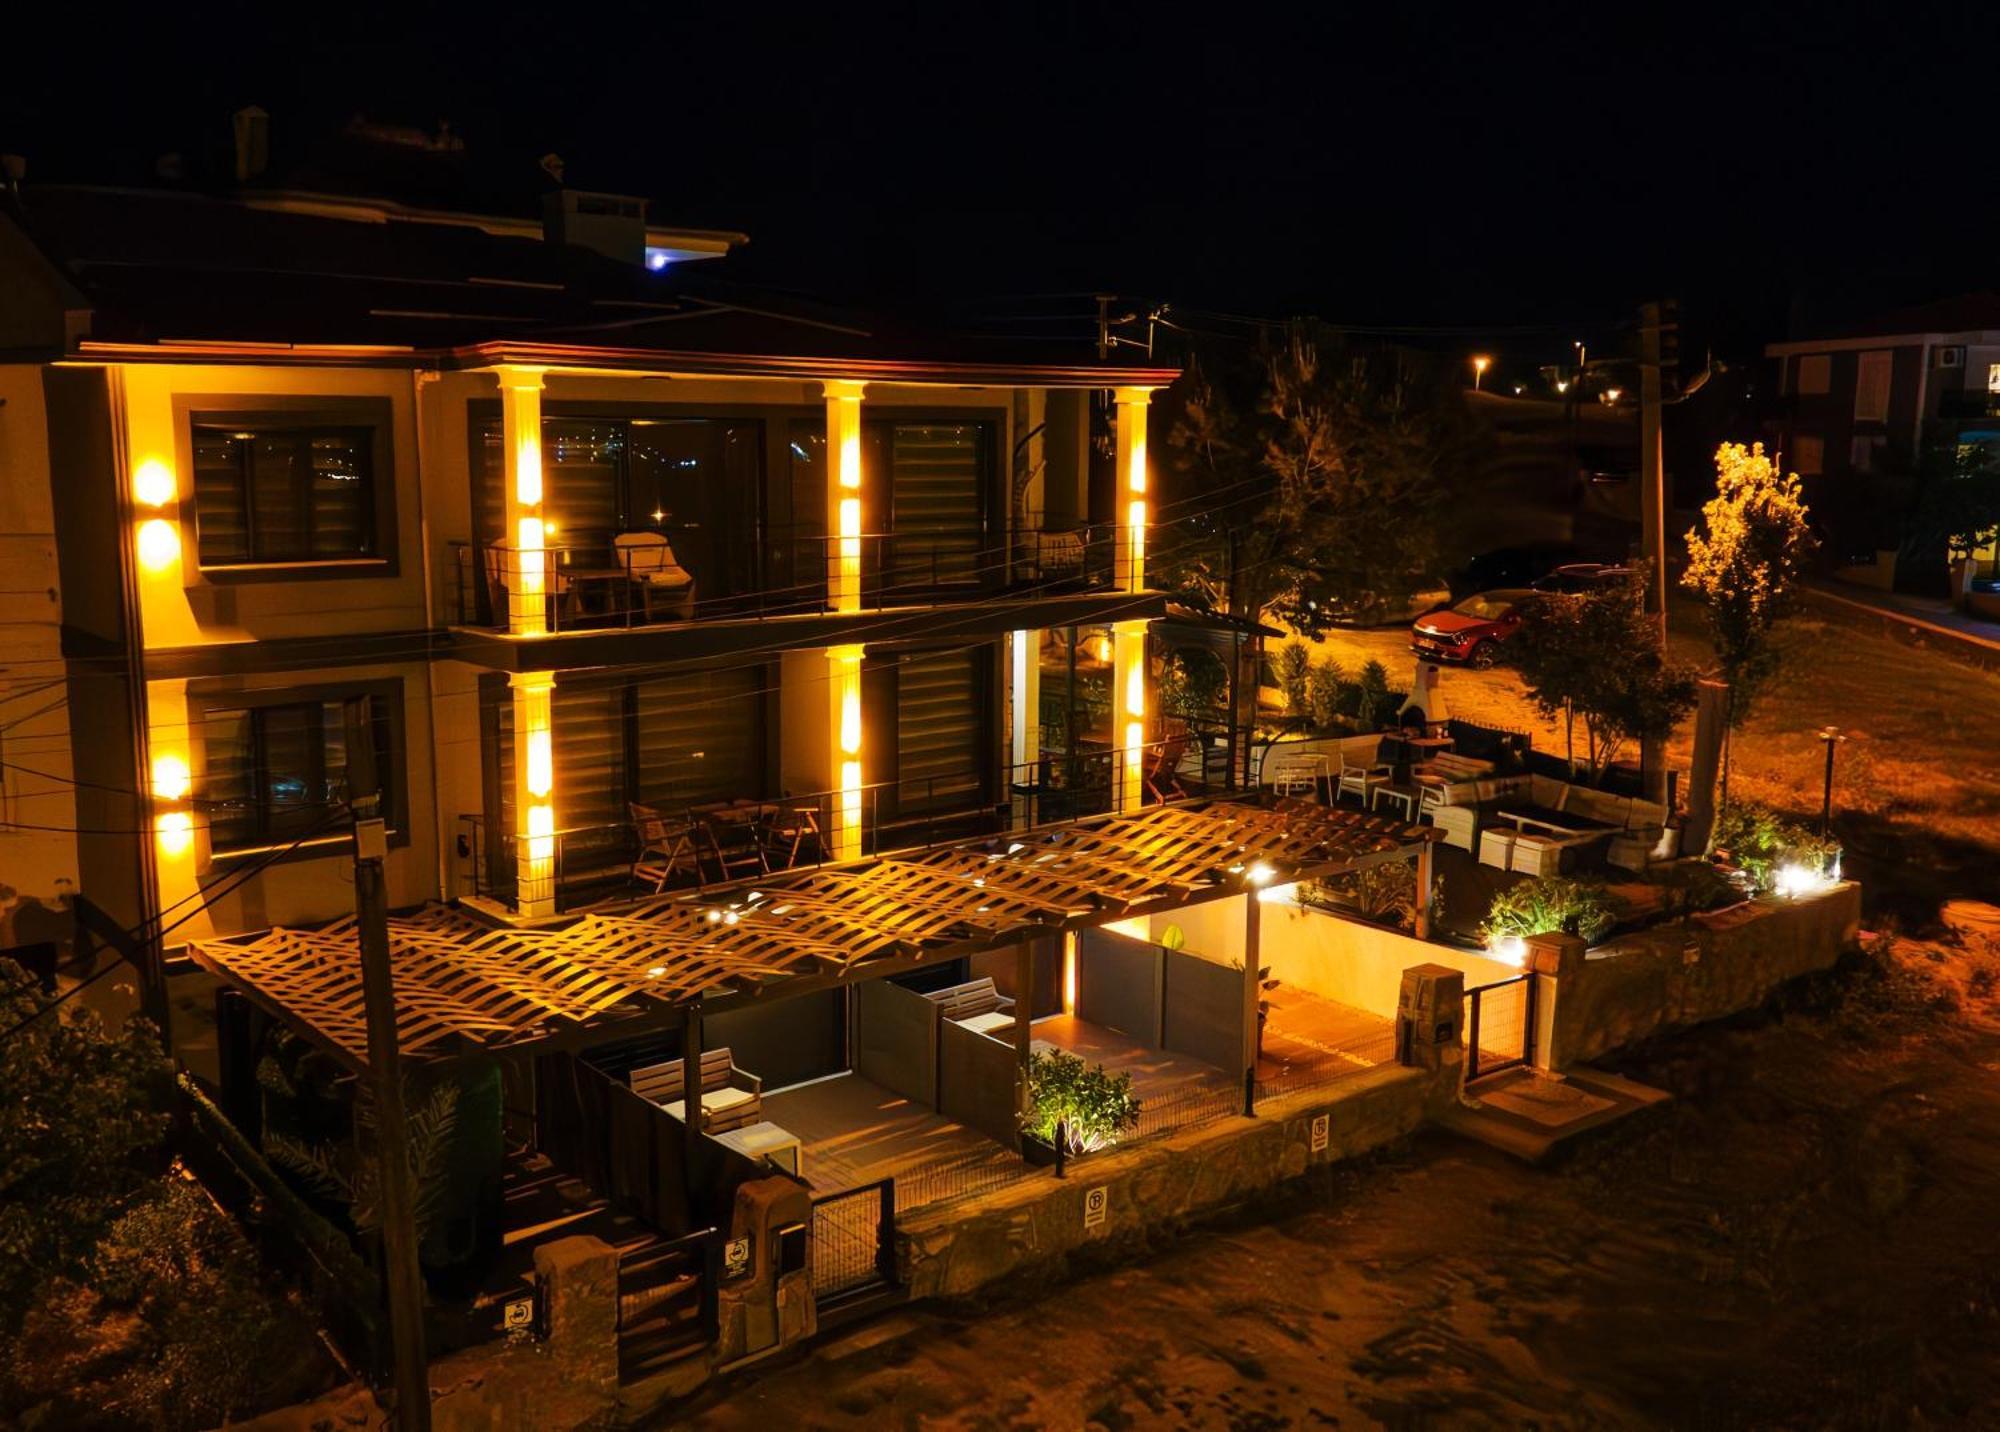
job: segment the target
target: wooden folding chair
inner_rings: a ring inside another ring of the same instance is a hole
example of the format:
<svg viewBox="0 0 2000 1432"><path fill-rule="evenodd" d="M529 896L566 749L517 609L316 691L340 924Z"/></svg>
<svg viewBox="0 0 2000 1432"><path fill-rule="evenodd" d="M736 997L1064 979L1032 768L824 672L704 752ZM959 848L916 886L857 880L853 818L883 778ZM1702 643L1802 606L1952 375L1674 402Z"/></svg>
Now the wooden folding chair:
<svg viewBox="0 0 2000 1432"><path fill-rule="evenodd" d="M628 807L640 847L630 874L634 881L653 880L653 893L658 894L676 873L685 872L692 874L698 887L705 885L693 824L685 820L672 820L654 807L631 802Z"/></svg>

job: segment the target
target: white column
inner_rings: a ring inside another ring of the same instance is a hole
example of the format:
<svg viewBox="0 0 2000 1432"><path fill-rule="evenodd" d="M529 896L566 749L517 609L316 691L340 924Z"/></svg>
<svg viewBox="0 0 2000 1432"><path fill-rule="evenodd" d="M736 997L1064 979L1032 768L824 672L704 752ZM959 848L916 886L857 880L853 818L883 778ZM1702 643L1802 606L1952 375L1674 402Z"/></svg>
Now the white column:
<svg viewBox="0 0 2000 1432"><path fill-rule="evenodd" d="M552 696L554 672L538 671L510 675L513 720L516 910L525 917L555 914L556 872L553 797Z"/></svg>
<svg viewBox="0 0 2000 1432"><path fill-rule="evenodd" d="M541 443L541 405L543 369L505 366L498 370L502 407L504 470L503 543L512 548L503 565L509 597L507 631L519 635L542 635L546 630L547 564Z"/></svg>
<svg viewBox="0 0 2000 1432"><path fill-rule="evenodd" d="M1121 812L1136 812L1143 802L1143 778L1148 733L1146 649L1147 624L1142 620L1119 621L1113 625L1113 696L1117 753L1114 775L1114 809Z"/></svg>
<svg viewBox="0 0 2000 1432"><path fill-rule="evenodd" d="M862 856L863 797L862 764L864 742L861 671L864 648L857 643L827 649L834 799L830 803L831 829L825 833L828 850L836 861L856 860Z"/></svg>
<svg viewBox="0 0 2000 1432"><path fill-rule="evenodd" d="M826 529L828 537L827 607L832 612L857 612L861 606L861 542L863 503L861 404L865 383L835 379L824 384L827 415Z"/></svg>
<svg viewBox="0 0 2000 1432"><path fill-rule="evenodd" d="M1120 496L1119 527L1114 578L1121 591L1138 592L1144 590L1146 533L1148 521L1146 419L1151 390L1143 388L1116 388L1116 441L1115 454Z"/></svg>

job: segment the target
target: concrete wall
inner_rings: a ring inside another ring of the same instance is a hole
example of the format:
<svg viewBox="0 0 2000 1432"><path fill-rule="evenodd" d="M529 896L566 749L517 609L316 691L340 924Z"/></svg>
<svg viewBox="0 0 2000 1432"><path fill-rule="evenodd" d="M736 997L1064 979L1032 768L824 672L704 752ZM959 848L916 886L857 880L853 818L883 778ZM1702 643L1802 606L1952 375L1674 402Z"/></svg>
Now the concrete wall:
<svg viewBox="0 0 2000 1432"><path fill-rule="evenodd" d="M1314 1166L1344 1160L1402 1138L1420 1126L1434 1085L1448 1080L1455 1089L1460 1069L1451 1063L1438 1074L1394 1066L1378 1068L1323 1089L1263 1102L1256 1120L1231 1119L1131 1148L1116 1149L1071 1163L1067 1179L1030 1178L972 1202L916 1214L898 1223L898 1260L913 1298L965 1295L1004 1278L1036 1274L1058 1277L1077 1254L1112 1257L1133 1253L1151 1241L1172 1240L1189 1221L1252 1197ZM1107 1193L1104 1222L1085 1228L1085 1201L1090 1189ZM1315 1153L1310 1147L1312 1120L1323 1113L1328 1119L1327 1147Z"/></svg>
<svg viewBox="0 0 2000 1432"><path fill-rule="evenodd" d="M1395 1017L1403 970L1420 963L1437 963L1464 972L1468 987L1492 983L1521 973L1516 967L1453 947L1419 940L1398 931L1276 899L1277 891L1267 893L1260 932L1260 961L1279 982L1387 1018ZM1222 964L1241 964L1245 897L1237 896L1151 917L1151 938L1159 940L1170 925L1178 925L1186 939L1185 950Z"/></svg>
<svg viewBox="0 0 2000 1432"><path fill-rule="evenodd" d="M1849 881L1817 895L1791 900L1769 896L1680 925L1667 925L1625 936L1593 951L1577 973L1549 982L1548 1058L1555 1068L1596 1057L1664 1030L1719 1018L1758 1006L1785 981L1832 966L1859 935L1860 887Z"/></svg>

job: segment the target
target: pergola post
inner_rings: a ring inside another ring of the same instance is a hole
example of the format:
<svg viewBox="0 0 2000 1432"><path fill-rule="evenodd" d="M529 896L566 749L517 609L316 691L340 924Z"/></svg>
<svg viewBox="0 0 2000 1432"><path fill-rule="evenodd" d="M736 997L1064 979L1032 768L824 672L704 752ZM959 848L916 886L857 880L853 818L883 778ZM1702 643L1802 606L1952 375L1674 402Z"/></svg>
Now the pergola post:
<svg viewBox="0 0 2000 1432"><path fill-rule="evenodd" d="M1259 1015L1261 980L1261 902L1258 889L1253 885L1245 891L1245 917L1243 951L1242 1055L1244 1111L1246 1118L1255 1116L1255 1089L1260 1040Z"/></svg>
<svg viewBox="0 0 2000 1432"><path fill-rule="evenodd" d="M1016 966L1014 1004L1014 1040L1017 1064L1017 1111L1024 1125L1032 1112L1029 1084L1029 1076L1032 1054L1032 1008L1035 941L1027 940L1016 945Z"/></svg>
<svg viewBox="0 0 2000 1432"><path fill-rule="evenodd" d="M698 1162L702 1112L701 1093L702 1032L702 1010L698 999L681 1006L682 1055L682 1101L684 1148L683 1181L688 1203L692 1207L696 1192L694 1171Z"/></svg>
<svg viewBox="0 0 2000 1432"><path fill-rule="evenodd" d="M1431 938L1434 917L1433 900L1435 861L1435 841L1427 839L1419 846L1414 859L1416 888L1414 932L1417 939L1426 940Z"/></svg>

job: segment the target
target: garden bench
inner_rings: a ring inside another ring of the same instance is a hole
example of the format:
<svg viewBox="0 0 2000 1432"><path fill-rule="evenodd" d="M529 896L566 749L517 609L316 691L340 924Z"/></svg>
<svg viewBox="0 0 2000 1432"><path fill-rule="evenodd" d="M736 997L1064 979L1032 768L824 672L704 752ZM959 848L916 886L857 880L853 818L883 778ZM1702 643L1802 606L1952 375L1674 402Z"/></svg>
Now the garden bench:
<svg viewBox="0 0 2000 1432"><path fill-rule="evenodd" d="M1014 1021L1015 1001L999 994L991 976L927 993L926 997L938 1006L941 1017L966 1025L981 1033L987 1033Z"/></svg>

